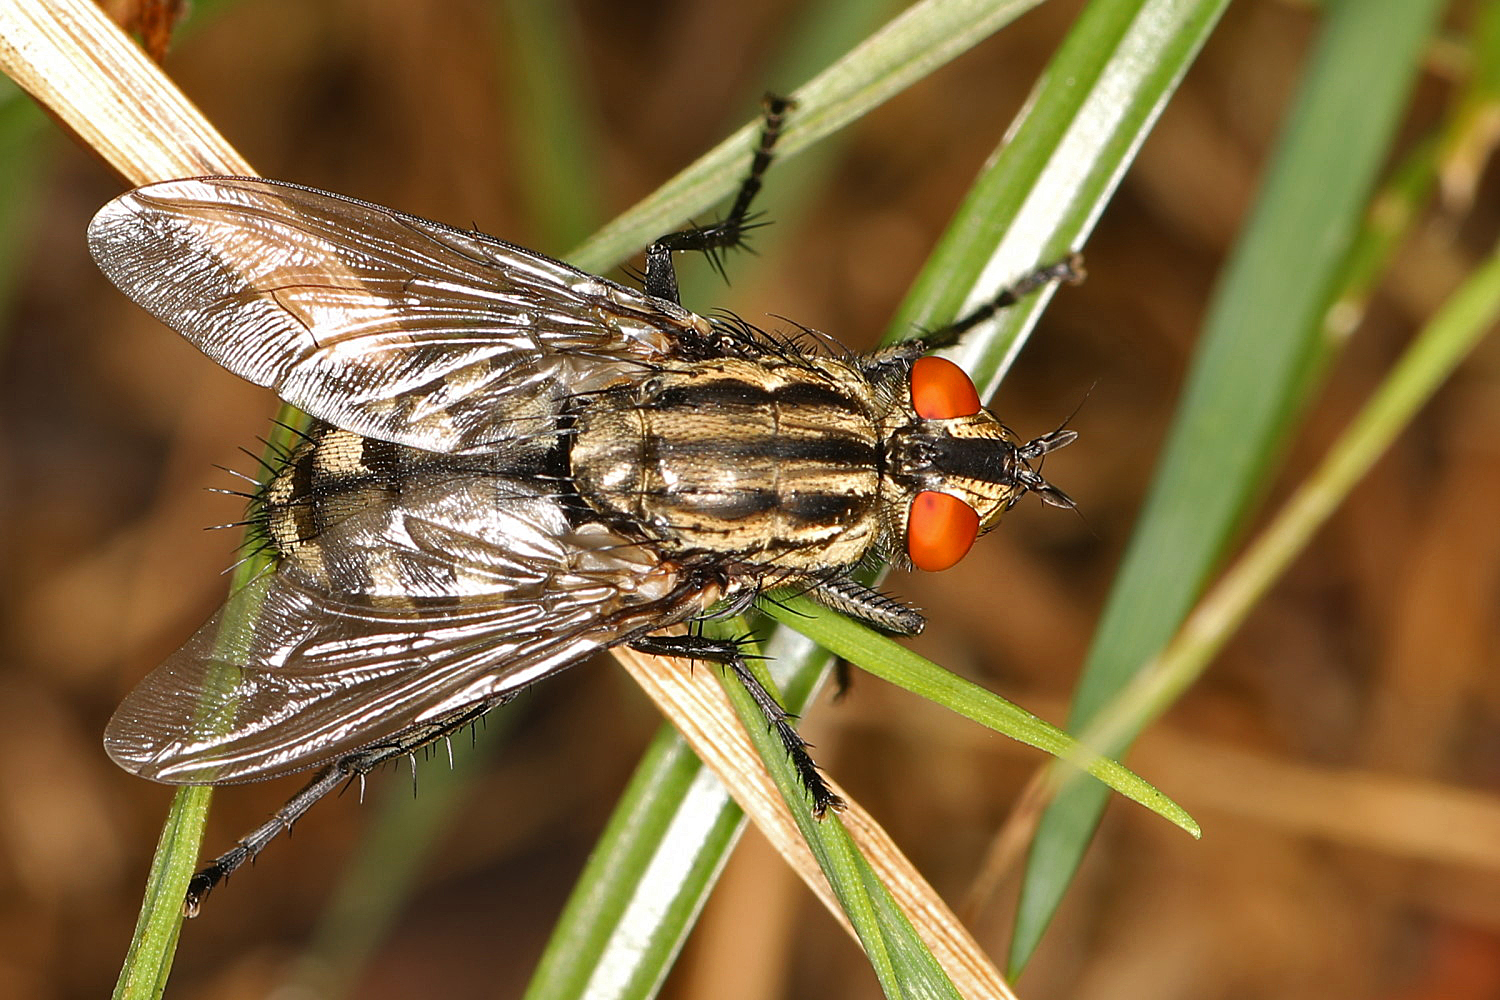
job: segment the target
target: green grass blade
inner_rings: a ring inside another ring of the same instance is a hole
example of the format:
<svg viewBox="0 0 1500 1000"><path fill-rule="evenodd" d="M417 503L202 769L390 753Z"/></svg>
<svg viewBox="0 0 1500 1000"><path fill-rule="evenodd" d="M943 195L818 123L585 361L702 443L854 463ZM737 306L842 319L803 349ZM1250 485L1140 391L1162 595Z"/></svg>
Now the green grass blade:
<svg viewBox="0 0 1500 1000"><path fill-rule="evenodd" d="M190 878L196 869L213 789L210 785L181 787L173 797L148 876L141 912L113 995L118 1000L144 1000L160 996L167 982L183 915L183 904ZM269 436L265 455L269 460L284 452L296 438L292 426L306 418L287 406L278 415L285 426L276 426ZM269 560L263 555L253 555L236 566L231 576L230 593L234 593L268 570ZM237 627L226 621L225 630Z"/></svg>
<svg viewBox="0 0 1500 1000"><path fill-rule="evenodd" d="M1255 211L1218 292L1153 488L1096 635L1069 724L1076 732L1171 637L1257 495L1292 416L1301 405L1320 347L1321 321L1335 287L1440 4L1434 0L1362 3L1333 4ZM1025 965L1073 874L1105 801L1104 793L1079 783L1050 805L1028 862L1010 959L1013 971ZM1099 748L1116 756L1119 747Z"/></svg>
<svg viewBox="0 0 1500 1000"><path fill-rule="evenodd" d="M656 994L743 827L743 814L673 728L662 728L646 753L590 857L525 994L527 1000L588 996L639 997Z"/></svg>
<svg viewBox="0 0 1500 1000"><path fill-rule="evenodd" d="M161 996L166 985L183 920L182 906L189 881L195 869L212 791L209 787L191 786L180 789L173 798L151 866L141 910L123 966L112 995L117 1000L152 1000Z"/></svg>
<svg viewBox="0 0 1500 1000"><path fill-rule="evenodd" d="M1439 157L1442 162L1444 200L1450 211L1472 200L1500 140L1500 132L1494 124L1500 113L1500 4L1479 4L1472 12L1468 43L1469 75L1465 89L1456 107L1450 127L1444 136Z"/></svg>
<svg viewBox="0 0 1500 1000"><path fill-rule="evenodd" d="M1392 257L1412 231L1435 185L1441 182L1448 209L1456 214L1455 203L1472 200L1474 185L1500 138L1491 124L1500 113L1500 5L1490 5L1477 10L1468 36L1469 77L1437 133L1416 144L1374 197L1337 282L1338 294L1323 320L1323 338L1331 350L1344 341L1362 321L1369 298L1389 267Z"/></svg>
<svg viewBox="0 0 1500 1000"><path fill-rule="evenodd" d="M559 919L526 994L527 1000L562 1000L575 997L653 997L678 954L743 827L744 814L670 724L663 726L636 770ZM801 684L779 685L785 706L799 713L812 698L817 670L800 673ZM802 663L806 639L781 636L772 650L774 674L781 679L787 672L780 659Z"/></svg>
<svg viewBox="0 0 1500 1000"><path fill-rule="evenodd" d="M40 201L37 195L37 183L41 178L46 151L39 140L46 130L46 116L9 81L0 77L0 313L7 311L17 277L24 272L19 258ZM0 345L8 334L9 326L0 323Z"/></svg>
<svg viewBox="0 0 1500 1000"><path fill-rule="evenodd" d="M502 6L505 22L499 33L503 48L496 62L507 77L503 90L516 138L514 144L522 199L536 227L537 247L553 252L585 238L603 218L595 175L599 160L597 126L582 90L587 75L577 54L579 46L574 29L574 11L566 5L538 3L533 0L507 0Z"/></svg>
<svg viewBox="0 0 1500 1000"><path fill-rule="evenodd" d="M894 319L887 340L900 340L918 329L936 327L993 296L1012 278L1082 245L1134 155L1223 10L1228 0L1112 0L1091 4L1069 34L1032 95L1025 117L995 152ZM993 392L1052 293L1045 290L1004 311L990 329L968 336L955 355L987 396Z"/></svg>
<svg viewBox="0 0 1500 1000"><path fill-rule="evenodd" d="M1202 833L1197 823L1181 808L1153 786L1118 763L1094 753L1065 732L1002 697L948 671L897 642L823 609L806 598L779 599L776 605L767 605L767 613L783 624L811 638L823 648L886 681L902 687L993 730L1072 763L1116 791L1149 808L1197 838Z"/></svg>
<svg viewBox="0 0 1500 1000"><path fill-rule="evenodd" d="M821 820L813 817L811 800L778 738L766 727L764 715L741 684L729 675L721 675L731 703L775 782L794 819L861 942L878 981L887 998L928 997L958 998L958 993L904 913L849 836L836 811L830 810ZM761 661L750 660L749 666L767 688L774 691L774 682ZM743 635L745 630L722 623L724 634Z"/></svg>
<svg viewBox="0 0 1500 1000"><path fill-rule="evenodd" d="M1154 718L1198 677L1260 599L1391 441L1494 320L1488 264L1478 270L1421 334L1327 457L1198 604L1166 649L1100 712L1082 735L1089 744L1112 744L1143 719ZM1439 175L1440 160L1467 159L1487 130L1475 109L1494 104L1500 89L1500 7L1494 16L1480 18L1473 33L1474 74L1437 135L1417 144L1371 202L1364 225L1347 256L1336 300L1324 317L1323 336L1330 343L1340 343L1357 323L1368 297L1389 266L1397 248L1408 235Z"/></svg>

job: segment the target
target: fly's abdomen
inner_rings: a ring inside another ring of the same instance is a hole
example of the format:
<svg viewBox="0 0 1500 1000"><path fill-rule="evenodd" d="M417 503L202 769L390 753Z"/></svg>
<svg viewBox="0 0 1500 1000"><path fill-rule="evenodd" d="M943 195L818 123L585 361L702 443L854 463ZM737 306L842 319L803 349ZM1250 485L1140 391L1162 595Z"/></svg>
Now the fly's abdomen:
<svg viewBox="0 0 1500 1000"><path fill-rule="evenodd" d="M302 563L318 563L318 551L326 528L371 505L388 504L400 495L398 446L318 424L292 449L257 498L258 513L277 558Z"/></svg>
<svg viewBox="0 0 1500 1000"><path fill-rule="evenodd" d="M879 490L879 440L868 401L861 397L859 383L846 384L834 373L799 365L773 366L731 359L686 366L591 398L579 412L571 455L572 476L582 498L602 514L639 523L673 550L711 552L750 563L773 563L787 569L806 570L845 565L859 560L874 541Z"/></svg>
<svg viewBox="0 0 1500 1000"><path fill-rule="evenodd" d="M268 542L281 566L332 594L354 595L386 607L447 602L456 606L475 596L491 596L492 574L479 570L459 571L458 560L434 556L443 544L453 545L460 533L476 547L521 550L527 541L506 536L506 519L519 510L538 523L548 519L531 494L514 490L494 465L479 457L443 455L366 437L318 424L293 448L252 505L252 518L261 522ZM559 508L549 518L558 532L567 527Z"/></svg>

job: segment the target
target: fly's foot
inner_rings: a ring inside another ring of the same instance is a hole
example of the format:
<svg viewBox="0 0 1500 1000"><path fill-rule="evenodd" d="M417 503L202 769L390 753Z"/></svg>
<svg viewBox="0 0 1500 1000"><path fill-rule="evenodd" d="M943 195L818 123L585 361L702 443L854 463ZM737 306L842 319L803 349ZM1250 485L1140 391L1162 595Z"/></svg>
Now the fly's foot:
<svg viewBox="0 0 1500 1000"><path fill-rule="evenodd" d="M821 819L828 810L842 811L847 803L830 788L808 750L810 745L796 730L790 721L794 718L759 681L750 670L738 642L691 635L678 636L649 636L630 643L631 648L650 654L720 663L731 670L765 717L768 727L776 732L802 784L812 799L814 815Z"/></svg>

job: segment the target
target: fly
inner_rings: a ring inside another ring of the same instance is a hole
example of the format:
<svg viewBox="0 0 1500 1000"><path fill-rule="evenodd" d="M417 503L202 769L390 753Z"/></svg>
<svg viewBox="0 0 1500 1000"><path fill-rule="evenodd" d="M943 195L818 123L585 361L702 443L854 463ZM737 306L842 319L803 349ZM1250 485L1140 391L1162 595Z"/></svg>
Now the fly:
<svg viewBox="0 0 1500 1000"><path fill-rule="evenodd" d="M1032 273L950 328L868 354L821 352L734 320L706 320L679 305L673 252L717 253L742 245L748 216L790 102L772 97L752 166L725 221L667 235L647 249L644 293L494 238L301 186L241 177L204 177L145 185L108 203L89 225L89 250L118 288L230 371L274 391L315 420L256 493L249 516L274 560L126 698L106 728L105 749L124 769L160 782L209 785L259 780L316 767L317 775L280 812L194 876L184 907L193 914L204 895L339 783L452 734L536 681L609 646L722 663L745 684L782 740L819 814L839 806L784 711L747 669L735 642L662 632L777 587L799 587L824 604L891 633L915 634L925 623L920 613L855 581L851 571L877 557L931 571L950 567L1027 491L1064 508L1072 502L1040 475L1040 460L1076 437L1064 429L1023 442L982 406L972 381L953 363L928 354L1043 283L1081 278L1077 257Z"/></svg>

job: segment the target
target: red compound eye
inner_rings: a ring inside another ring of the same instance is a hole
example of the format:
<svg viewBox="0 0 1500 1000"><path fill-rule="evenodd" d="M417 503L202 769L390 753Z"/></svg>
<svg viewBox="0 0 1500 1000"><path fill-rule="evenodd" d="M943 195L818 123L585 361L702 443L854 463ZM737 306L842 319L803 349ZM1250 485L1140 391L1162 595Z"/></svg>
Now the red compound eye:
<svg viewBox="0 0 1500 1000"><path fill-rule="evenodd" d="M907 547L909 556L916 567L926 571L941 571L954 565L969 551L979 532L979 516L967 503L949 494L935 491L922 491L914 498L909 513L907 532Z"/></svg>
<svg viewBox="0 0 1500 1000"><path fill-rule="evenodd" d="M966 373L955 364L941 357L927 356L914 361L911 373L911 389L913 406L918 415L925 419L945 419L972 415L980 411L981 405L976 389Z"/></svg>

